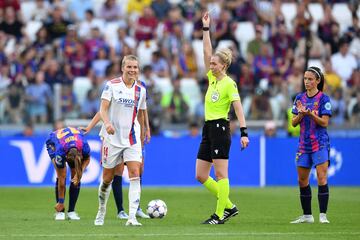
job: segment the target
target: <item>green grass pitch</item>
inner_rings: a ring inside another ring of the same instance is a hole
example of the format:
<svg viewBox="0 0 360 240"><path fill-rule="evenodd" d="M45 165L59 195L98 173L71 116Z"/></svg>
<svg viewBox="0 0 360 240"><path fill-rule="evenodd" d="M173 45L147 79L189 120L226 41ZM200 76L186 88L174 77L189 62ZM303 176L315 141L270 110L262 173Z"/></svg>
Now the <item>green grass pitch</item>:
<svg viewBox="0 0 360 240"><path fill-rule="evenodd" d="M319 224L318 215L317 190L314 185L312 206L315 219L315 224L289 224L289 222L301 214L297 187L237 188L231 188L231 198L240 210L240 214L223 225L205 225L199 224L213 213L215 208L215 199L211 194L201 187L191 188L143 188L141 204L144 210L150 200L159 198L165 201L168 207L168 215L162 219L139 219L143 226L139 227L125 227L125 220L116 219L114 200L111 194L104 226L94 226L93 222L97 211L97 188L82 188L76 210L81 217L81 221L61 221L55 222L53 218L54 194L53 188L0 188L0 239L143 239L167 239L308 239L325 240L334 239L360 239L360 188L331 187L328 217L331 223L327 225ZM127 195L127 188L124 192L124 207L128 210Z"/></svg>

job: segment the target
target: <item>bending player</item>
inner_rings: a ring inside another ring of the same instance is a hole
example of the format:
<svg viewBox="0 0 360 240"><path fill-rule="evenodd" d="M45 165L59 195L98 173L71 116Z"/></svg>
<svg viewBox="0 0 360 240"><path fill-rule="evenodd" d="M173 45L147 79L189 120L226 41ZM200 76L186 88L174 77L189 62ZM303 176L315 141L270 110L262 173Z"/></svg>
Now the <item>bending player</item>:
<svg viewBox="0 0 360 240"><path fill-rule="evenodd" d="M66 163L67 163L71 171L71 182L69 192L69 204L67 216L71 220L80 220L80 218L75 211L75 206L79 195L82 175L83 172L89 163L90 159L90 147L84 137L84 132L76 128L69 127L65 128L59 129L51 133L49 137L46 141L46 148L55 168L57 176L55 188L56 203L55 210L56 208L55 220L65 220L65 208L64 203L66 188L66 170L67 172Z"/></svg>

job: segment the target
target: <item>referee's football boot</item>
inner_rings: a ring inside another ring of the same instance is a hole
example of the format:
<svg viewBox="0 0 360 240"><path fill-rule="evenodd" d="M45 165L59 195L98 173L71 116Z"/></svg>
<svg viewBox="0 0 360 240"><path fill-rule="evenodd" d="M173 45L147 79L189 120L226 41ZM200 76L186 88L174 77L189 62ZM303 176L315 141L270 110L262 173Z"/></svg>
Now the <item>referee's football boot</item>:
<svg viewBox="0 0 360 240"><path fill-rule="evenodd" d="M220 219L215 213L211 215L209 219L205 220L202 224L224 224L225 220L224 222L224 219Z"/></svg>
<svg viewBox="0 0 360 240"><path fill-rule="evenodd" d="M224 213L223 221L224 219L224 221L228 221L230 218L235 216L238 215L239 211L236 206L237 205L233 205L232 208L225 208Z"/></svg>
<svg viewBox="0 0 360 240"><path fill-rule="evenodd" d="M290 222L292 224L307 223L314 223L314 217L311 215L303 215L299 217L295 220Z"/></svg>

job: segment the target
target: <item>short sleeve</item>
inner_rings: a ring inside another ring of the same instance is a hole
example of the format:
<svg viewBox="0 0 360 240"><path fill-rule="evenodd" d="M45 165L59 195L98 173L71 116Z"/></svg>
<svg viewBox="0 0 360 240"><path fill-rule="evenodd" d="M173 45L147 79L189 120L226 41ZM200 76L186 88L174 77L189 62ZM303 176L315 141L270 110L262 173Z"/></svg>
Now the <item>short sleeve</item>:
<svg viewBox="0 0 360 240"><path fill-rule="evenodd" d="M90 147L87 141L85 140L83 140L83 146L82 151L83 159L85 159L89 158L90 154Z"/></svg>
<svg viewBox="0 0 360 240"><path fill-rule="evenodd" d="M106 100L111 101L112 97L112 85L110 81L108 81L105 86L102 93L101 98L101 99L105 99Z"/></svg>
<svg viewBox="0 0 360 240"><path fill-rule="evenodd" d="M50 136L46 141L46 148L49 156L52 160L54 158L56 154L56 150L55 143L52 141L51 136L50 134Z"/></svg>
<svg viewBox="0 0 360 240"><path fill-rule="evenodd" d="M145 110L147 108L146 103L146 89L144 88L142 88L141 92L141 96L139 104L139 109Z"/></svg>
<svg viewBox="0 0 360 240"><path fill-rule="evenodd" d="M141 82L141 86L142 86L146 89L144 90L147 90L147 87L145 81L139 81ZM145 96L146 100L148 100L148 96L147 91L146 91Z"/></svg>
<svg viewBox="0 0 360 240"><path fill-rule="evenodd" d="M296 103L299 99L300 98L299 95L297 95L293 103L292 109L292 113L296 115L298 115L298 111L296 105Z"/></svg>
<svg viewBox="0 0 360 240"><path fill-rule="evenodd" d="M228 85L227 89L229 98L231 102L238 100L240 100L240 97L236 83L234 81L230 81L232 82Z"/></svg>
<svg viewBox="0 0 360 240"><path fill-rule="evenodd" d="M330 99L327 95L323 95L319 111L319 115L320 117L324 115L332 116L332 106L330 100Z"/></svg>
<svg viewBox="0 0 360 240"><path fill-rule="evenodd" d="M55 163L58 168L63 168L65 165L65 156L62 148L60 146L59 148L59 143L57 139L52 132L46 142L46 146L49 156L54 163Z"/></svg>

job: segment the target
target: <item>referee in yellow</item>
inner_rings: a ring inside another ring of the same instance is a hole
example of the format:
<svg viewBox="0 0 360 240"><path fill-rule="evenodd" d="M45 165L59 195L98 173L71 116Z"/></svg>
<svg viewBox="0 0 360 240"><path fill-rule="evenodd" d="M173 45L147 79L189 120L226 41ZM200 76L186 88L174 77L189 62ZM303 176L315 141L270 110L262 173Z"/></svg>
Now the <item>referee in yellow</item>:
<svg viewBox="0 0 360 240"><path fill-rule="evenodd" d="M217 205L215 213L208 219L203 222L203 224L222 224L230 218L238 214L238 210L234 204L230 201L229 196L230 188L228 176L228 163L231 141L228 114L232 103L238 120L240 124L241 136L241 144L242 148L246 148L249 143L245 119L241 102L236 83L226 74L227 69L231 63L232 57L231 51L227 49L216 51L213 56L209 30L210 24L210 19L209 12L206 12L202 18L203 28L203 41L204 61L209 82L207 91L205 97L205 122L202 133L202 138L198 152L196 164L196 179L206 187L211 193L217 197ZM209 176L212 165L214 165L216 180Z"/></svg>

